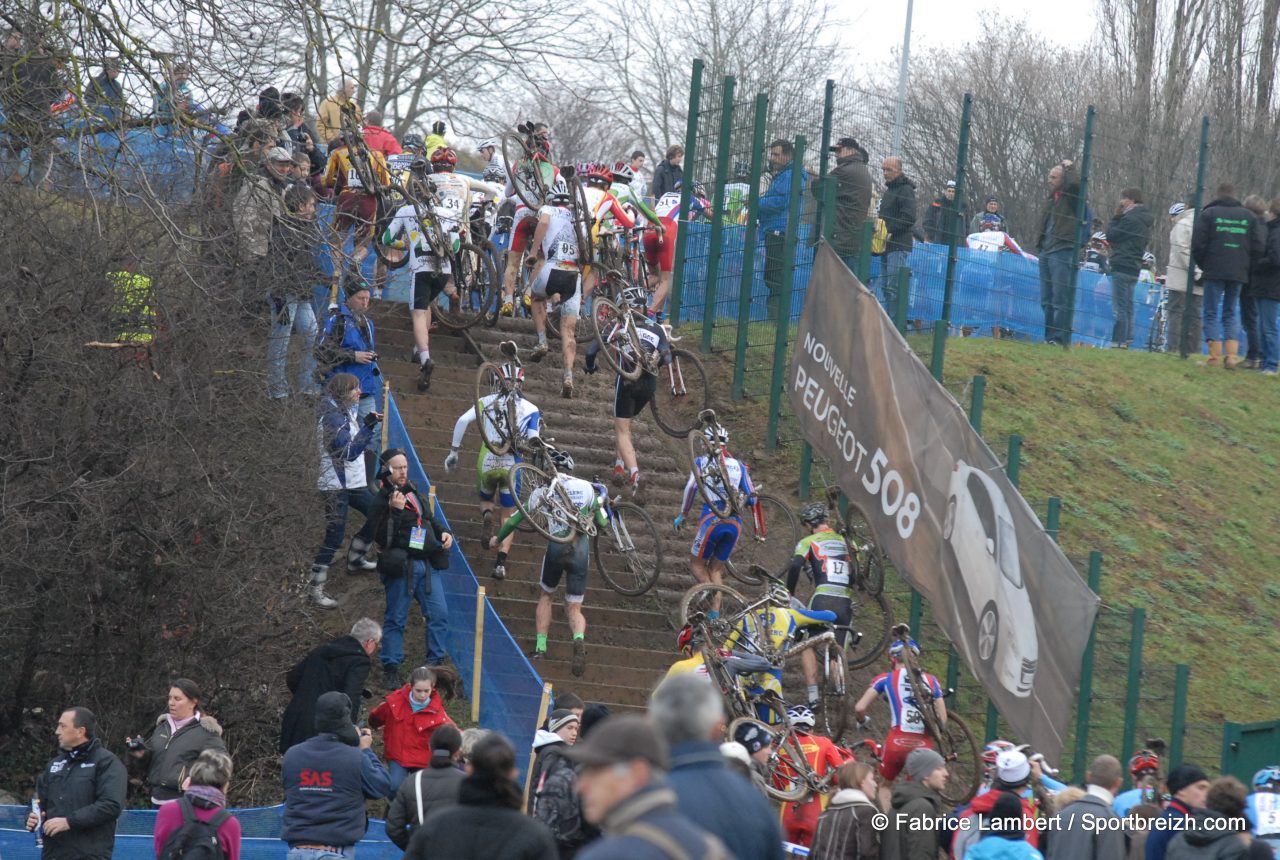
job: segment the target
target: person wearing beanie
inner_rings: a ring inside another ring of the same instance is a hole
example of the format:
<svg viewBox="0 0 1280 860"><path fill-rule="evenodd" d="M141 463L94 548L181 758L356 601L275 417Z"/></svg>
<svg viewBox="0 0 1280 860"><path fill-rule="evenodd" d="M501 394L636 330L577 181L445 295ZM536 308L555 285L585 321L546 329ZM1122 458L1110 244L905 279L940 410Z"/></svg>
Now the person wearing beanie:
<svg viewBox="0 0 1280 860"><path fill-rule="evenodd" d="M1060 827L1052 832L1047 845L1046 857L1050 860L1124 860L1126 853L1125 837L1113 808L1115 794L1123 784L1123 768L1118 759L1110 755L1100 755L1094 759L1086 775L1086 793L1077 800L1061 808L1058 819Z"/></svg>
<svg viewBox="0 0 1280 860"><path fill-rule="evenodd" d="M749 774L753 784L767 798L772 802L766 786L766 766L773 754L775 737L763 723L743 720L734 731L732 743L744 749L747 754L750 769Z"/></svg>
<svg viewBox="0 0 1280 860"><path fill-rule="evenodd" d="M1023 751L1016 749L1003 750L997 757L992 785L989 791L979 795L958 812L958 818L978 816L980 821L991 815L994 807L1002 795L1010 793L1020 797L1022 806L1022 815L1028 819L1036 818L1036 810L1031 798L1023 796L1032 774L1031 764ZM965 829L957 828L952 840L951 852L954 860L962 860L977 843L981 835L977 826ZM1025 838L1032 848L1039 849L1039 829L1030 829Z"/></svg>
<svg viewBox="0 0 1280 860"><path fill-rule="evenodd" d="M1180 819L1189 817L1194 809L1204 806L1210 783L1204 771L1194 764L1182 763L1170 771L1166 779L1166 792L1172 798L1153 825L1146 841L1146 860L1164 860L1169 844L1182 826Z"/></svg>
<svg viewBox="0 0 1280 860"><path fill-rule="evenodd" d="M593 703L583 708L580 719L579 738L585 738L590 730L599 723L611 716L611 712L605 704Z"/></svg>
<svg viewBox="0 0 1280 860"><path fill-rule="evenodd" d="M967 856L971 860L1043 860L1043 855L1027 841L1029 834L1025 830L1023 800L1014 792L993 790L989 793L997 796L988 814L983 816L980 831L980 840L968 851Z"/></svg>
<svg viewBox="0 0 1280 860"><path fill-rule="evenodd" d="M1238 858L1242 860L1274 860L1275 855L1270 846L1251 837L1246 812L1246 799L1248 792L1243 783L1231 776L1224 776L1211 782L1202 808L1192 809L1190 827L1174 834L1165 853L1168 860L1195 860L1215 858Z"/></svg>
<svg viewBox="0 0 1280 860"><path fill-rule="evenodd" d="M937 860L940 830L930 824L921 824L922 820L936 818L943 813L945 805L939 793L946 785L948 773L943 757L931 748L920 747L911 751L905 762L904 770L908 779L895 781L889 813L889 830L882 836L885 841L883 850L886 856L897 857L901 860Z"/></svg>
<svg viewBox="0 0 1280 860"><path fill-rule="evenodd" d="M285 796L281 837L289 846L289 860L320 860L327 855L353 853L355 844L363 838L367 828L366 800L385 798L390 790L389 774L372 749L372 733L367 729L357 730L351 719L352 703L343 692L326 692L318 698L315 708L315 736L293 746L285 753L282 766L282 778Z"/></svg>
<svg viewBox="0 0 1280 860"><path fill-rule="evenodd" d="M564 747L576 743L581 725L580 717L568 708L557 708L547 717L546 728L536 730L533 746L535 754L528 782L532 788L527 811L532 814L537 790L547 761L547 753L556 747Z"/></svg>
<svg viewBox="0 0 1280 860"><path fill-rule="evenodd" d="M558 707L548 719L548 730L539 732L535 739L535 747L538 751L530 803L530 814L547 826L555 839L559 857L563 860L574 857L583 846L599 837L600 831L583 819L581 801L577 788L578 768L564 753L579 740L581 721L577 711Z"/></svg>
<svg viewBox="0 0 1280 860"><path fill-rule="evenodd" d="M465 774L460 766L461 758L462 733L450 722L433 730L430 743L431 753L430 761L426 768L418 771L400 785L388 811L385 826L388 838L403 851L407 847L413 831L435 810L456 803Z"/></svg>

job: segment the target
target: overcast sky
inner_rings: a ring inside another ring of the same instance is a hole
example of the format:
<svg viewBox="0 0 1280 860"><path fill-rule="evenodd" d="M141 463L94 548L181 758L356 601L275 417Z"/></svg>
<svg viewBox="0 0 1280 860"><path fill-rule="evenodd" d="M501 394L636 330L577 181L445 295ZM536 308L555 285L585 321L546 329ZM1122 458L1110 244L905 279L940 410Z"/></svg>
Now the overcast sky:
<svg viewBox="0 0 1280 860"><path fill-rule="evenodd" d="M1032 29L1053 41L1072 46L1079 46L1087 41L1095 24L1095 0L1060 0L1050 3L1039 0L1006 0L1000 3L978 4L956 0L914 0L912 35L912 48L978 41L990 28L1005 27L1019 20L1026 20ZM841 15L848 21L841 29L841 42L849 50L849 58L860 76L879 78L892 72L892 51L901 44L908 0L859 0L843 6Z"/></svg>

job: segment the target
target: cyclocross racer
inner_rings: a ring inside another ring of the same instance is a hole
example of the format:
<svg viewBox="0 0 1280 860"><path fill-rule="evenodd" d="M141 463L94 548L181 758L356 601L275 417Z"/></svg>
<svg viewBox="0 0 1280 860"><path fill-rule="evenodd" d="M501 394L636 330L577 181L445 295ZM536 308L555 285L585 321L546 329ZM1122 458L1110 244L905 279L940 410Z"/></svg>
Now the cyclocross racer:
<svg viewBox="0 0 1280 860"><path fill-rule="evenodd" d="M646 233L644 240L644 247L651 273L657 272L658 279L651 310L659 321L663 321L665 301L669 291L675 262L675 250L679 225L679 215L682 180L677 180L675 190L662 196L655 204L654 208L665 230L661 233ZM705 191L700 183L693 182L688 218L691 222L700 216L709 218L711 213L710 203L705 197Z"/></svg>
<svg viewBox="0 0 1280 860"><path fill-rule="evenodd" d="M564 364L562 394L566 398L573 396L573 368L576 357L576 327L581 305L581 262L572 213L569 207L571 198L564 178L557 178L550 191L547 204L539 211L536 230L533 237L534 247L538 249L539 264L532 276L533 315L538 341L530 356L532 361L539 362L549 351L546 331L549 300L554 297L560 303L562 354Z"/></svg>
<svg viewBox="0 0 1280 860"><path fill-rule="evenodd" d="M740 518L736 515L726 519L720 519L704 501L698 526L691 548L691 572L699 583L723 584L724 565L736 545L742 526ZM726 452L724 476L717 476L711 490L718 498L717 509L728 505L728 494L723 484L725 480L744 494L754 511L758 525L760 521L759 504L746 465ZM681 511L673 523L678 530L699 494L697 476L691 471L683 495ZM705 428L704 433L709 440L727 447L729 431L721 425ZM706 468L706 457L697 457L693 468L700 470Z"/></svg>
<svg viewBox="0 0 1280 860"><path fill-rule="evenodd" d="M835 633L841 649L846 646L853 618L852 581L854 563L849 554L849 546L843 537L829 526L826 504L812 501L801 510L800 520L810 531L797 545L786 573L787 590L794 596L802 570L806 571L814 586L814 592L809 604L810 609L834 612L839 628ZM814 708L818 702L818 659L810 649L802 653L801 660L809 707Z"/></svg>
<svg viewBox="0 0 1280 860"><path fill-rule="evenodd" d="M501 315L511 315L514 309L513 296L521 255L528 249L538 222L539 211L527 207L516 192L515 183L523 166L523 161L518 161L507 169L506 199L514 208L510 246L507 253L507 264L503 279ZM559 170L550 160L550 146L549 127L544 123L536 123L527 135L526 142L532 152L534 163L548 189L553 188L560 177ZM536 198L538 193L533 189L521 187L527 197ZM547 201L535 200L539 204Z"/></svg>
<svg viewBox="0 0 1280 860"><path fill-rule="evenodd" d="M890 670L877 676L856 704L855 711L860 727L866 728L870 723L865 711L877 696L888 701L891 714L891 727L883 745L883 758L879 770L886 783L891 784L901 771L910 752L919 747L933 748L934 744L927 732L908 670L902 660L904 644L896 639L888 648L892 664ZM946 723L946 709L941 686L935 677L922 671L923 679L932 692L937 713L942 723ZM911 639L908 644L914 655L919 655L919 645Z"/></svg>

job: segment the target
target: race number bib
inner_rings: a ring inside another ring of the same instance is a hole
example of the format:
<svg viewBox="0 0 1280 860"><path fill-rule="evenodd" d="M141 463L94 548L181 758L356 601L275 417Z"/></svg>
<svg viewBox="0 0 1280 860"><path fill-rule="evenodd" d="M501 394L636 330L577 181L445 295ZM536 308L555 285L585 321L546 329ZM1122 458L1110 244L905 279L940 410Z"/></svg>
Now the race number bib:
<svg viewBox="0 0 1280 860"><path fill-rule="evenodd" d="M850 582L850 566L847 560L841 559L829 558L824 561L824 566L826 578L829 584L847 586Z"/></svg>
<svg viewBox="0 0 1280 860"><path fill-rule="evenodd" d="M1280 836L1280 795L1258 791L1254 796L1256 819L1256 831L1258 836Z"/></svg>
<svg viewBox="0 0 1280 860"><path fill-rule="evenodd" d="M364 187L356 168L353 166L348 169L347 174L347 188L362 188Z"/></svg>

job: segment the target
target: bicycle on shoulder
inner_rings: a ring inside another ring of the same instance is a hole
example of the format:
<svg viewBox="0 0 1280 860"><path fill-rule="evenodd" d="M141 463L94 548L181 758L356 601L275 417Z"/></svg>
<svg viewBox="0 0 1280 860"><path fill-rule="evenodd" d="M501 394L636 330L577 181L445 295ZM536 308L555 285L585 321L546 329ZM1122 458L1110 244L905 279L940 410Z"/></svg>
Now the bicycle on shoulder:
<svg viewBox="0 0 1280 860"><path fill-rule="evenodd" d="M596 566L605 582L615 591L625 596L640 596L649 591L657 581L661 573L663 560L662 540L657 527L652 518L643 508L618 496L610 497L606 488L597 476L592 479L604 501L603 510L608 523L600 526L591 544Z"/></svg>
<svg viewBox="0 0 1280 860"><path fill-rule="evenodd" d="M554 440L534 437L528 440L529 459L515 464L510 470L508 482L513 491L519 516L514 518L517 528L521 522L529 522L536 531L553 543L571 543L581 534L591 539L597 535L598 514L600 507L595 502L597 494L594 488L589 496L582 487L592 488L592 484L572 476L573 460L567 452L553 447Z"/></svg>

